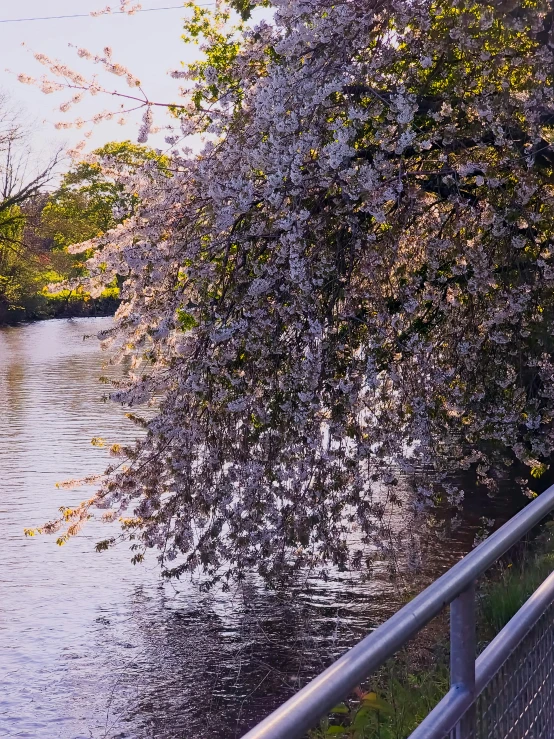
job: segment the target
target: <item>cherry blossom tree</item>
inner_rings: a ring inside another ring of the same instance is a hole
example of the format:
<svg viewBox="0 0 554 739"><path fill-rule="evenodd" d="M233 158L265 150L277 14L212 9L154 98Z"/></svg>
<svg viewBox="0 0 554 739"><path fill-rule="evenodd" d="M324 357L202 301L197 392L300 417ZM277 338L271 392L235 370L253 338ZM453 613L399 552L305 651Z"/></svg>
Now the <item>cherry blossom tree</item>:
<svg viewBox="0 0 554 739"><path fill-rule="evenodd" d="M554 446L553 286L553 15L549 3L538 0L273 0L266 20L248 21L255 2L195 9L185 26L187 37L201 41L204 59L173 74L183 79L183 99L167 105L174 117L170 174L146 166L121 180L141 197L138 212L105 236L81 246L94 249L86 289L99 291L117 275L124 276L123 298L110 339L132 358L135 369L113 398L133 408L152 400L158 410L145 424L145 436L110 468L96 496L65 515L71 536L95 507L107 509L106 519L122 516L139 560L144 548L158 548L166 575L201 569L214 580L235 578L252 567L271 580L303 567L363 567L368 544L382 545L384 519L391 506L403 505L407 516L442 500L459 501L464 492L449 482L449 473L474 467L479 483L494 491L503 468L518 461L537 477L548 467ZM146 141L156 107L126 70L116 69L145 113L139 140ZM395 488L398 476L414 476L412 498L401 500ZM182 136L202 133L204 146L197 155L182 149ZM99 88L62 72L79 95ZM111 52L92 61L113 66ZM55 76L58 63L43 60Z"/></svg>

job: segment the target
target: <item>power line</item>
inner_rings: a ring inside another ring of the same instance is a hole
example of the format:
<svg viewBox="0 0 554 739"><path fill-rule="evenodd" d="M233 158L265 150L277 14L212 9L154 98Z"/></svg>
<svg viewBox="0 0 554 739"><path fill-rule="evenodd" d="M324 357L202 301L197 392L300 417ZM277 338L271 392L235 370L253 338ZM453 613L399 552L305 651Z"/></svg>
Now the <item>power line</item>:
<svg viewBox="0 0 554 739"><path fill-rule="evenodd" d="M42 17L36 17L12 19L0 19L0 23L14 23L36 21L57 20L61 19L84 18L89 18L94 17L89 13L84 14L77 14ZM135 11L135 13L146 12L155 12L179 9L184 9L184 5L182 5L157 8L146 8ZM118 14L128 14L120 10L118 11L112 11L109 15ZM215 3L203 3L202 6L212 5Z"/></svg>

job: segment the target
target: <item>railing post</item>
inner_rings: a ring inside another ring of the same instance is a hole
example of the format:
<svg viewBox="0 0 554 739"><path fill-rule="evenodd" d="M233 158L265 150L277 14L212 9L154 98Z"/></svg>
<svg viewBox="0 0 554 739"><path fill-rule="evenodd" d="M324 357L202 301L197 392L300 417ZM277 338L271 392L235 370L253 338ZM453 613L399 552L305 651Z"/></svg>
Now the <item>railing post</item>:
<svg viewBox="0 0 554 739"><path fill-rule="evenodd" d="M548 514L554 510L554 484L494 533L388 620L372 632L245 735L244 739L299 739L351 691L381 666L447 606L451 603L451 689L412 733L419 739L442 739L450 731L450 739L475 739L475 700L477 690L482 691L512 651L550 603L554 603L554 581L545 583L546 591L533 594L527 607L501 637L493 641L481 656L477 687L475 683L475 654L476 650L474 581Z"/></svg>
<svg viewBox="0 0 554 739"><path fill-rule="evenodd" d="M475 581L464 591L450 604L450 678L451 688L467 690L474 699L475 695L476 627L475 602ZM456 725L453 736L457 739L470 739L474 736L475 716L475 704L473 703L464 716Z"/></svg>

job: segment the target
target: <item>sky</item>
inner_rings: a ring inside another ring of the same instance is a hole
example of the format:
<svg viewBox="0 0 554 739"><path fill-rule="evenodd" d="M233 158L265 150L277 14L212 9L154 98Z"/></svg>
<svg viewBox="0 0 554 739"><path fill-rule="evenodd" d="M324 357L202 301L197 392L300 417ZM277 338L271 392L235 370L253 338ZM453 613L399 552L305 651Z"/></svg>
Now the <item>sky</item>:
<svg viewBox="0 0 554 739"><path fill-rule="evenodd" d="M54 128L54 123L61 120L88 119L102 110L113 107L113 99L88 98L64 115L58 108L69 96L65 91L45 96L36 88L17 82L17 75L23 73L38 78L47 71L32 56L36 51L59 59L87 76L98 72L100 83L111 89L126 91L124 81L112 75L100 72L98 67L77 57L70 44L85 48L94 53L101 53L105 46L112 47L114 60L126 66L140 81L149 99L164 102L178 101L179 81L171 79L167 74L168 70L179 68L181 62L189 62L198 57L198 47L185 44L180 37L182 33L182 19L187 12L182 6L175 9L138 13L132 16L111 14L103 16L17 22L4 22L24 18L90 13L105 6L106 0L0 0L0 90L7 95L12 106L22 110L22 115L33 130L33 147L38 154L47 155L62 145L73 146L83 138L83 132L91 128L93 132L86 148L94 148L110 140L136 140L141 114L135 114L124 127L114 121L78 130L72 129L59 131ZM179 5L179 0L142 0L143 8L165 8ZM150 145L165 147L162 133L149 140ZM169 122L162 112L155 121L156 126ZM118 0L111 0L112 7L120 6Z"/></svg>

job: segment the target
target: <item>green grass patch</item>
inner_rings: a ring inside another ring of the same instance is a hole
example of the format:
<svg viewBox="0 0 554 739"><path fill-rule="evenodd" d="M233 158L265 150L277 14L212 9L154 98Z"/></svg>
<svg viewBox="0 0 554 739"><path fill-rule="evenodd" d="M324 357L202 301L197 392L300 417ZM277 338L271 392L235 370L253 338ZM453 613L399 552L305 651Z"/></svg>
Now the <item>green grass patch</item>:
<svg viewBox="0 0 554 739"><path fill-rule="evenodd" d="M503 628L525 602L549 575L554 569L554 522L547 522L538 538L531 546L511 563L501 566L500 574L487 580L479 589L478 633L481 641L486 644Z"/></svg>
<svg viewBox="0 0 554 739"><path fill-rule="evenodd" d="M309 733L310 739L324 739L328 737L341 737L345 739L406 739L410 734L449 690L449 660L448 621L444 617L433 627L427 627L414 642L401 651L349 699L335 708L316 730ZM492 640L554 569L554 522L547 522L536 540L518 551L511 562L505 562L480 584L478 591L478 635L480 652Z"/></svg>

